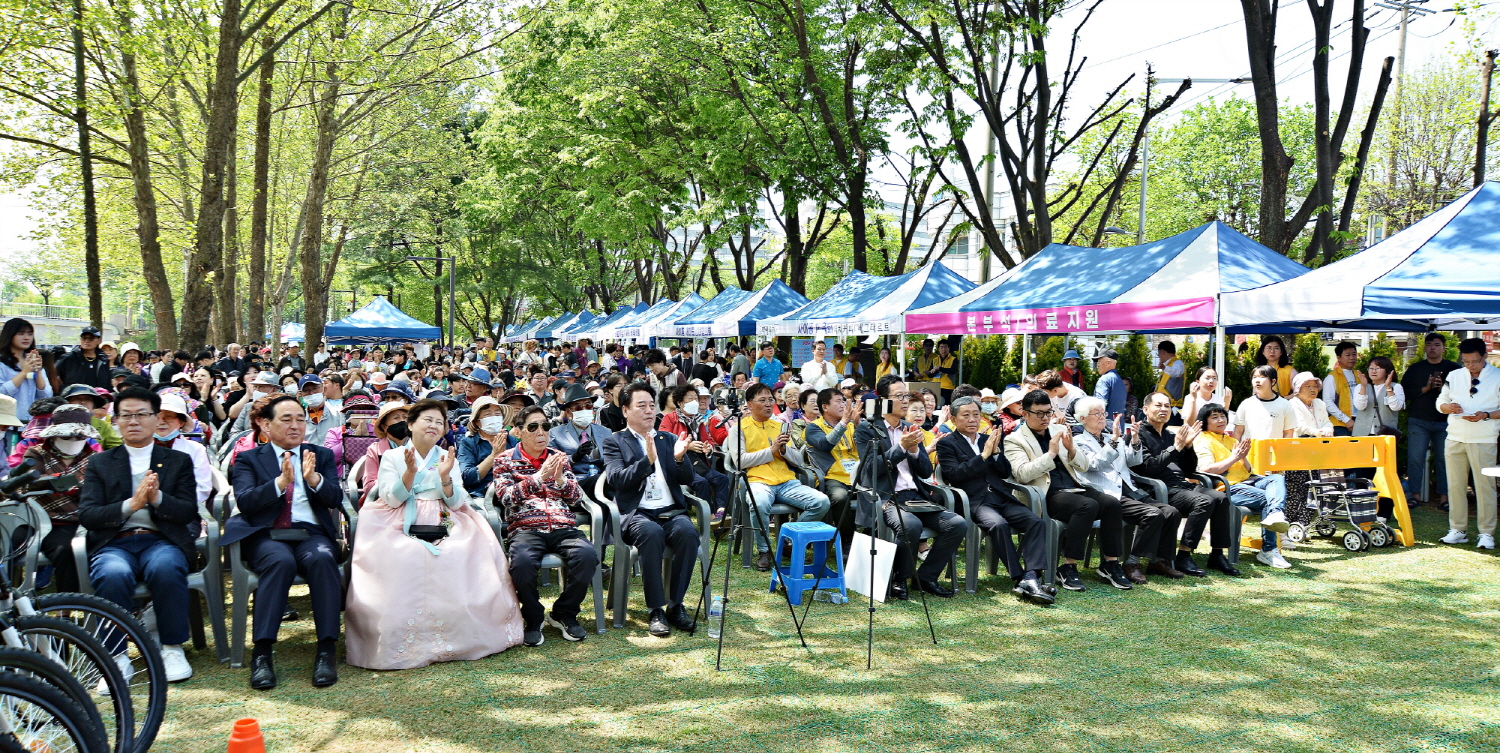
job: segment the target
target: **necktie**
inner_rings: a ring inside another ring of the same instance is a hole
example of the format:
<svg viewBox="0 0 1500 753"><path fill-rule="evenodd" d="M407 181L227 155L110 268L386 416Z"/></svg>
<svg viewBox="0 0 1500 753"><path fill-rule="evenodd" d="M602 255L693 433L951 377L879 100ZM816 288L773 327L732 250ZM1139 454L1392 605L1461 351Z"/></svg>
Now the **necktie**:
<svg viewBox="0 0 1500 753"><path fill-rule="evenodd" d="M291 484L288 485L284 493L284 505L275 522L272 528L281 529L291 528L292 523L292 509L293 491L296 481L294 473L294 478ZM289 460L292 456L291 451L284 451L282 456L284 460Z"/></svg>

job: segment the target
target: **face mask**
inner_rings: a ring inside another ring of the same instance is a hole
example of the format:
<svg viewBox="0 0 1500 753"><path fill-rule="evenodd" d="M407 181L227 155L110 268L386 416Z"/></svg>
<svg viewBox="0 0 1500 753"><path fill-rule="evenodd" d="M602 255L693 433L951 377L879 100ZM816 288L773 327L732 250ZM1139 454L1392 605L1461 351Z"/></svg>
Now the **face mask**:
<svg viewBox="0 0 1500 753"><path fill-rule="evenodd" d="M594 411L590 410L581 410L573 412L572 421L576 428L583 429L591 425L594 419Z"/></svg>
<svg viewBox="0 0 1500 753"><path fill-rule="evenodd" d="M74 456L80 453L86 444L86 439L57 439L53 440L53 448L59 453L65 456Z"/></svg>
<svg viewBox="0 0 1500 753"><path fill-rule="evenodd" d="M363 381L359 380L354 380L350 385L350 390L356 390L363 389L364 385Z"/></svg>
<svg viewBox="0 0 1500 753"><path fill-rule="evenodd" d="M700 408L698 401L690 401L683 404L681 409L684 414L691 416L695 416L699 414Z"/></svg>
<svg viewBox="0 0 1500 753"><path fill-rule="evenodd" d="M990 415L995 413L997 409L997 405L993 403L981 403L981 412L986 415Z"/></svg>
<svg viewBox="0 0 1500 753"><path fill-rule="evenodd" d="M481 431L488 434L499 434L504 428L504 416L490 416L480 419L480 425Z"/></svg>
<svg viewBox="0 0 1500 753"><path fill-rule="evenodd" d="M160 434L156 435L156 439L164 441L173 441L181 435L180 429L171 431L170 433L164 435Z"/></svg>
<svg viewBox="0 0 1500 753"><path fill-rule="evenodd" d="M294 395L297 393L297 389L294 385L290 385L282 388L284 394Z"/></svg>
<svg viewBox="0 0 1500 753"><path fill-rule="evenodd" d="M594 404L597 409L601 409L608 404L605 398L599 396L594 402Z"/></svg>
<svg viewBox="0 0 1500 753"><path fill-rule="evenodd" d="M310 409L314 409L323 406L326 397L320 393L315 393L303 397L303 402L306 407Z"/></svg>
<svg viewBox="0 0 1500 753"><path fill-rule="evenodd" d="M399 442L404 442L409 436L407 421L400 421L390 424L386 429L386 433L393 439Z"/></svg>

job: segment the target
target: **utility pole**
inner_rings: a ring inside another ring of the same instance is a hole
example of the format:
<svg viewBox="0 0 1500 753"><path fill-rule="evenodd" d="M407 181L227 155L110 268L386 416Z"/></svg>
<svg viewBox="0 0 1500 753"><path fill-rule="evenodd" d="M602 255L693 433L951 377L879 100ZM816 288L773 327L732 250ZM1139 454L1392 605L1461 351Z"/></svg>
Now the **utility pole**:
<svg viewBox="0 0 1500 753"><path fill-rule="evenodd" d="M1421 7L1428 0L1382 0L1375 3L1376 7L1400 12L1397 59L1396 70L1393 83L1392 133L1392 146L1395 142L1402 115L1402 90L1407 34L1410 20L1413 15L1419 17L1437 12ZM1396 150L1392 148L1388 150L1388 187L1393 190L1396 186L1397 164Z"/></svg>

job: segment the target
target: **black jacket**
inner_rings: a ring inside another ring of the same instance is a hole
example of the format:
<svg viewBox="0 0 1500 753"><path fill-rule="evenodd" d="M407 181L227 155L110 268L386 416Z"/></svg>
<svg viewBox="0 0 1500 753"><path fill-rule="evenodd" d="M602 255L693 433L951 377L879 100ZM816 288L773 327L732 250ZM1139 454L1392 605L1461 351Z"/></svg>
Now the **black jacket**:
<svg viewBox="0 0 1500 753"><path fill-rule="evenodd" d="M80 494L79 523L87 530L86 547L91 555L116 537L128 517L120 504L134 493L128 450L124 445L94 455L87 466ZM195 543L201 528L193 463L188 454L157 446L152 451L150 469L157 474L161 493L161 503L147 506L152 520L163 536L183 550L191 570L198 570Z"/></svg>
<svg viewBox="0 0 1500 753"><path fill-rule="evenodd" d="M76 347L56 364L56 371L63 387L74 384L85 384L92 387L111 389L110 367L104 354L96 349L93 360L85 357L80 348Z"/></svg>
<svg viewBox="0 0 1500 753"><path fill-rule="evenodd" d="M288 502L283 493L277 493L274 482L281 475L279 449L269 442L237 455L231 469L231 480L236 499L237 513L226 522L221 542L224 546L243 539L259 531L271 528ZM337 540L339 535L332 511L341 508L342 491L333 452L325 447L304 443L295 451L312 450L316 457L316 471L323 478L319 489L308 491L308 502L328 539Z"/></svg>
<svg viewBox="0 0 1500 753"><path fill-rule="evenodd" d="M1168 487L1187 487L1186 475L1196 472L1197 456L1193 447L1189 445L1181 450L1176 449L1174 435L1166 430L1158 434L1149 422L1141 422L1137 424L1144 457L1142 462L1131 470L1141 475L1165 482Z"/></svg>
<svg viewBox="0 0 1500 753"><path fill-rule="evenodd" d="M282 368L290 367L295 371L306 371L307 363L305 357L300 355L296 356L290 356L284 357L277 363L276 371L279 373Z"/></svg>
<svg viewBox="0 0 1500 753"><path fill-rule="evenodd" d="M933 474L933 468L927 452L920 450L913 455L909 454L897 443L892 443L888 435L886 420L882 417L875 421L863 420L856 429L855 440L858 454L861 459L860 482L873 491L882 502L891 498L898 475L897 467L902 460L907 460L913 478L930 479ZM874 506L860 504L856 509L856 527L874 527ZM921 497L927 498L926 490L919 483L916 490ZM909 430L912 424L903 420L900 425L902 432Z"/></svg>
<svg viewBox="0 0 1500 753"><path fill-rule="evenodd" d="M605 476L621 515L628 515L636 510L644 494L646 478L654 472L654 466L648 460L638 441L628 428L605 437L600 446L605 468ZM660 464L675 508L688 510L682 489L692 483L694 476L691 463L678 463L674 456L677 436L653 430L653 439Z"/></svg>
<svg viewBox="0 0 1500 753"><path fill-rule="evenodd" d="M1003 451L1003 446L987 460L976 454L965 439L956 432L951 432L938 439L936 449L944 483L964 491L974 508L987 504L996 505L1001 501L1016 502L1015 498L1007 491L1002 481L1010 478L1012 472L1011 465ZM982 433L977 438L980 448L984 446L989 436Z"/></svg>

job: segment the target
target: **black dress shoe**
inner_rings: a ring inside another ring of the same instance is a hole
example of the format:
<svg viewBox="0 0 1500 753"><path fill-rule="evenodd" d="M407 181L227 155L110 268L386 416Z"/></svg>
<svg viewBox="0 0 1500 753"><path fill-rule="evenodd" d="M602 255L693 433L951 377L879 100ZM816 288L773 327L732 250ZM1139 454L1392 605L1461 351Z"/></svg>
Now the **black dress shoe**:
<svg viewBox="0 0 1500 753"><path fill-rule="evenodd" d="M271 655L261 655L252 657L252 672L249 684L252 689L261 690L276 688L277 680Z"/></svg>
<svg viewBox="0 0 1500 753"><path fill-rule="evenodd" d="M1190 575L1196 577L1206 577L1206 572L1202 568L1198 567L1189 554L1183 553L1179 553L1175 561L1174 566L1176 570L1186 575Z"/></svg>
<svg viewBox="0 0 1500 753"><path fill-rule="evenodd" d="M336 683L338 678L336 667L337 663L336 652L331 651L317 653L315 660L312 677L312 685L319 688L330 686Z"/></svg>
<svg viewBox="0 0 1500 753"><path fill-rule="evenodd" d="M919 579L918 585L921 590L929 594L942 598L951 598L955 592L951 589L943 586L936 582L923 581Z"/></svg>
<svg viewBox="0 0 1500 753"><path fill-rule="evenodd" d="M300 620L300 613L295 609L288 609L283 613L282 620L283 622L287 622Z"/></svg>
<svg viewBox="0 0 1500 753"><path fill-rule="evenodd" d="M1027 577L1020 581L1013 590L1016 595L1033 601L1040 604L1049 605L1055 603L1055 597L1034 577Z"/></svg>
<svg viewBox="0 0 1500 753"><path fill-rule="evenodd" d="M767 572L771 570L772 564L772 559L770 551L759 553L754 562L755 569L761 572Z"/></svg>
<svg viewBox="0 0 1500 753"><path fill-rule="evenodd" d="M905 582L892 582L889 587L888 592L888 596L892 599L905 601L910 599L909 593Z"/></svg>
<svg viewBox="0 0 1500 753"><path fill-rule="evenodd" d="M651 610L648 619L649 624L648 629L650 634L657 637L668 637L671 633L671 629L666 619L665 610L659 608Z"/></svg>
<svg viewBox="0 0 1500 753"><path fill-rule="evenodd" d="M671 626L681 631L690 633L695 630L696 625L691 615L686 610L684 605L678 605L667 610L667 619Z"/></svg>
<svg viewBox="0 0 1500 753"><path fill-rule="evenodd" d="M1209 567L1231 576L1237 576L1241 574L1239 570L1222 554L1215 553L1210 555L1207 561Z"/></svg>

